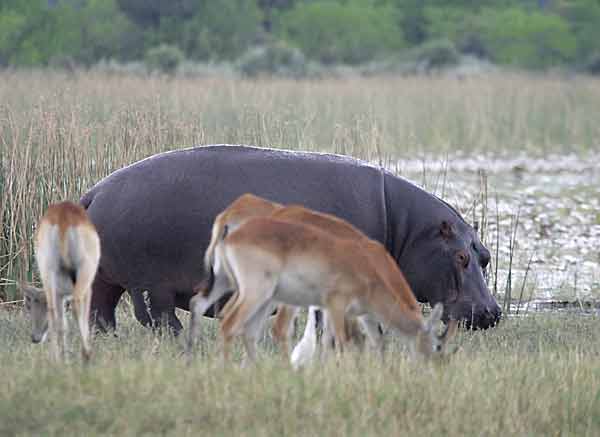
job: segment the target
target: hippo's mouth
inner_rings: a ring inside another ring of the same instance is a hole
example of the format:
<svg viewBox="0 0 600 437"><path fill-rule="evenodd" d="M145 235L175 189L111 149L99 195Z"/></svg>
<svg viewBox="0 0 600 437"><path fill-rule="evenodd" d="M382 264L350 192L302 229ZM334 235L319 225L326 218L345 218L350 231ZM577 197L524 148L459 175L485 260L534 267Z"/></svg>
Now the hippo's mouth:
<svg viewBox="0 0 600 437"><path fill-rule="evenodd" d="M443 317L444 322L447 322L450 318L459 320L460 325L466 329L471 330L477 330L481 329L483 330L494 327L500 322L501 316L501 312L500 308L490 310L486 308L482 311L472 312L468 314L458 314L451 311Z"/></svg>
<svg viewBox="0 0 600 437"><path fill-rule="evenodd" d="M496 326L499 322L501 318L501 310L496 313L487 310L482 313L476 314L469 318L462 318L462 324L466 329L470 329L475 330L482 329L484 330Z"/></svg>

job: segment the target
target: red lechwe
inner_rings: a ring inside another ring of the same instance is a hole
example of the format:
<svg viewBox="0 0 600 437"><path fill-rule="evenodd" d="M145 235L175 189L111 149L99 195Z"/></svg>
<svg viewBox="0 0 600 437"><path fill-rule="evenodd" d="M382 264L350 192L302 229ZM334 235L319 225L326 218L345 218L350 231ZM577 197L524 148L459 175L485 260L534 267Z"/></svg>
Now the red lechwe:
<svg viewBox="0 0 600 437"><path fill-rule="evenodd" d="M94 226L81 206L71 202L61 202L50 206L40 221L35 237L35 256L43 285L44 291L28 285L22 285L26 303L30 310L33 321L32 341L37 342L43 341L49 333L54 359L59 360L66 355L66 331L68 327L65 311L65 302L70 301L78 323L82 341L82 356L87 362L91 355L89 319L91 296L91 285L96 272L100 256L100 241Z"/></svg>
<svg viewBox="0 0 600 437"><path fill-rule="evenodd" d="M250 219L267 216L284 220L297 222L317 227L339 238L359 240L369 240L362 232L349 223L333 215L322 213L296 205L284 206L251 194L244 194L238 198L216 217L212 231L211 240L205 254L205 270L212 273L215 282L212 286L201 288L190 302L191 316L187 349L190 351L198 334L198 319L206 310L211 305L233 288L225 274L218 274L219 266L215 266L215 248L225 237ZM282 344L284 350L288 351L292 322L297 312L297 307L279 305L273 328L273 334L276 341ZM293 365L297 361L308 362L312 357L315 345L309 352L303 345L316 343L316 334L310 320L314 324L314 307L309 311L309 318L303 339L293 355ZM382 342L377 322L368 316L362 316L359 320L373 347L381 350ZM394 260L386 253L387 258L381 258L384 264ZM229 301L228 306L232 305L236 298L234 295ZM348 333L358 333L357 329L349 330ZM346 322L353 323L353 319Z"/></svg>
<svg viewBox="0 0 600 437"><path fill-rule="evenodd" d="M226 307L221 327L224 342L223 349L224 358L228 358L229 344L234 336L242 336L250 360L255 361L255 344L264 322L274 305L281 304L306 307L317 306L325 308L331 317L337 345L341 351L347 341L346 318L370 313L385 324L399 331L408 340L412 353L429 358L444 354L447 342L456 332L457 321L451 321L443 335L437 335L435 328L440 320L443 309L441 303L435 306L428 320L424 320L419 305L396 263L381 263L389 256L382 245L370 239L353 240L336 237L317 227L270 217L262 217L249 220L215 246L215 265L222 265L221 269L238 291L238 298Z"/></svg>

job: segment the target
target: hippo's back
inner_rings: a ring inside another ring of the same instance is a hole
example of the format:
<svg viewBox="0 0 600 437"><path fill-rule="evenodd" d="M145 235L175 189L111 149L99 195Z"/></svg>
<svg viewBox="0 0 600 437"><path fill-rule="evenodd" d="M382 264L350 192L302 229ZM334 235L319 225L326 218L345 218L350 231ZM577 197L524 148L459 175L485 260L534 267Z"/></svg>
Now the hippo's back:
<svg viewBox="0 0 600 437"><path fill-rule="evenodd" d="M341 156L311 153L301 153L241 146L206 146L155 155L112 173L89 190L80 201L86 208L101 237L102 251L100 266L103 275L111 281L127 288L144 288L167 287L177 292L190 294L193 287L203 278L202 259L209 241L211 228L214 217L239 196L248 192L282 204L296 203L346 219L372 238L383 241L386 233L386 221L383 176L380 170L363 162Z"/></svg>

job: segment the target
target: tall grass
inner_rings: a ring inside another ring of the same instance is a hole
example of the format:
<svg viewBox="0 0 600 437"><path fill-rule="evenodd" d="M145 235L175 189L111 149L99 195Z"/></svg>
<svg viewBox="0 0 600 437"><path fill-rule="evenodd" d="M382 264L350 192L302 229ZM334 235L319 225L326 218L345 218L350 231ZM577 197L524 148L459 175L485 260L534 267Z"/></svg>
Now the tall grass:
<svg viewBox="0 0 600 437"><path fill-rule="evenodd" d="M83 73L66 74L44 71L0 71L0 298L14 298L13 280L20 277L31 277L31 237L34 224L47 204L58 199L77 199L83 191L114 170L156 152L198 144L221 143L242 143L272 147L339 152L388 164L396 157L412 155L444 155L460 151L471 154L528 152L534 154L554 152L579 152L597 148L600 131L597 115L600 92L597 80L582 78L566 79L508 74L460 80L447 78L393 78L304 81L247 81L228 79L169 79Z"/></svg>

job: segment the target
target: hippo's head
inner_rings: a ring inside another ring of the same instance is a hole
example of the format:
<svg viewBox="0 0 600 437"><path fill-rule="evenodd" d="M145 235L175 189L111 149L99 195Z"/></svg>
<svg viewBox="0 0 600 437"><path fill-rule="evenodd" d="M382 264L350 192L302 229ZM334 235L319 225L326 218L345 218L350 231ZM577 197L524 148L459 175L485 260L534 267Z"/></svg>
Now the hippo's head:
<svg viewBox="0 0 600 437"><path fill-rule="evenodd" d="M463 320L467 328L486 329L493 326L500 320L501 310L488 288L482 273L490 261L490 253L482 244L473 228L458 216L454 217L427 224L406 249L400 261L401 266L418 300L422 302L429 302L432 306L439 302L444 304L444 320L452 319Z"/></svg>

